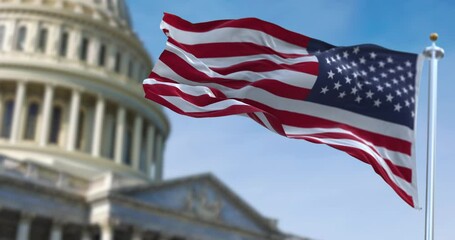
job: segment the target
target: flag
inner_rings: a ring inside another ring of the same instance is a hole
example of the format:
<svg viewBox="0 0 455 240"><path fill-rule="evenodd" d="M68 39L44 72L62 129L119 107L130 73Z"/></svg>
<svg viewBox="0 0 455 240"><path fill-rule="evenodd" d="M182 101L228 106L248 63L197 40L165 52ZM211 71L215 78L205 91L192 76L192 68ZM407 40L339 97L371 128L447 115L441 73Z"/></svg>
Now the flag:
<svg viewBox="0 0 455 240"><path fill-rule="evenodd" d="M416 166L414 147L414 134L417 86L421 65L421 58L416 54L394 51L375 45L368 44L340 47L287 30L271 23L254 18L215 21L193 24L172 14L165 14L160 27L168 38L165 49L148 77L143 83L145 97L181 114L194 117L214 117L238 114L247 116L271 131L289 138L300 139L327 145L340 150L370 165L403 200L413 207L417 207Z"/></svg>

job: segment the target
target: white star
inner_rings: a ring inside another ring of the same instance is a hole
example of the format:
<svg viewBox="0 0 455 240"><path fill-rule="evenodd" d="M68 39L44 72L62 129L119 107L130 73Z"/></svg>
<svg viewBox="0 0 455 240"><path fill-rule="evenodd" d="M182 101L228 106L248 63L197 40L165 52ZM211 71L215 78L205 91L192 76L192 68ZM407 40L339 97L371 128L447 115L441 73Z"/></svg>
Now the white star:
<svg viewBox="0 0 455 240"><path fill-rule="evenodd" d="M343 70L339 67L336 68L338 73L341 73L342 71Z"/></svg>
<svg viewBox="0 0 455 240"><path fill-rule="evenodd" d="M391 73L395 73L396 71L393 69L392 69L387 70Z"/></svg>
<svg viewBox="0 0 455 240"><path fill-rule="evenodd" d="M382 102L378 99L374 101L374 106L379 107L381 103Z"/></svg>
<svg viewBox="0 0 455 240"><path fill-rule="evenodd" d="M389 88L391 87L391 84L388 82L387 83L386 81L385 86Z"/></svg>
<svg viewBox="0 0 455 240"><path fill-rule="evenodd" d="M331 62L329 58L326 58L327 63L330 64L331 64Z"/></svg>
<svg viewBox="0 0 455 240"><path fill-rule="evenodd" d="M322 87L321 93L324 94L326 94L327 91L329 91L326 85L323 89Z"/></svg>
<svg viewBox="0 0 455 240"><path fill-rule="evenodd" d="M332 62L336 62L335 58L333 56L331 57L330 58Z"/></svg>
<svg viewBox="0 0 455 240"><path fill-rule="evenodd" d="M367 93L366 91L366 95L368 95L366 97L371 99L374 93L373 92L372 93L370 89Z"/></svg>
<svg viewBox="0 0 455 240"><path fill-rule="evenodd" d="M353 75L354 78L356 78L360 75L356 72L354 72Z"/></svg>
<svg viewBox="0 0 455 240"><path fill-rule="evenodd" d="M353 79L351 79L347 76L345 77L346 83L350 84L352 80Z"/></svg>
<svg viewBox="0 0 455 240"><path fill-rule="evenodd" d="M366 61L364 57L361 57L359 60L361 64L365 64Z"/></svg>
<svg viewBox="0 0 455 240"><path fill-rule="evenodd" d="M412 118L416 117L415 116L415 115L414 111L411 112Z"/></svg>
<svg viewBox="0 0 455 240"><path fill-rule="evenodd" d="M410 102L407 100L405 100L405 104L408 108L410 106Z"/></svg>
<svg viewBox="0 0 455 240"><path fill-rule="evenodd" d="M383 87L381 85L377 85L377 90L381 92L383 92Z"/></svg>
<svg viewBox="0 0 455 240"><path fill-rule="evenodd" d="M358 65L353 61L352 60L351 64L354 68L355 67Z"/></svg>
<svg viewBox="0 0 455 240"><path fill-rule="evenodd" d="M382 61L380 61L378 62L379 66L379 67L383 68L385 65L386 64Z"/></svg>
<svg viewBox="0 0 455 240"><path fill-rule="evenodd" d="M396 92L397 96L401 96L403 94L398 90L396 90Z"/></svg>
<svg viewBox="0 0 455 240"><path fill-rule="evenodd" d="M341 92L338 97L341 98L342 98L347 94L345 92Z"/></svg>
<svg viewBox="0 0 455 240"><path fill-rule="evenodd" d="M376 68L374 66L370 66L369 69L370 72L375 72Z"/></svg>
<svg viewBox="0 0 455 240"><path fill-rule="evenodd" d="M408 86L409 90L411 90L411 92L414 88L410 83Z"/></svg>
<svg viewBox="0 0 455 240"><path fill-rule="evenodd" d="M372 78L374 82L375 80L376 82L379 81L379 78L375 77Z"/></svg>
<svg viewBox="0 0 455 240"><path fill-rule="evenodd" d="M367 71L366 73L363 69L361 72L361 73L363 76L367 76Z"/></svg>
<svg viewBox="0 0 455 240"><path fill-rule="evenodd" d="M342 85L338 82L336 83L335 84L334 89L339 90L339 89L341 86Z"/></svg>
<svg viewBox="0 0 455 240"><path fill-rule="evenodd" d="M382 78L386 78L387 76L387 74L383 72L383 73L380 74Z"/></svg>
<svg viewBox="0 0 455 240"><path fill-rule="evenodd" d="M411 67L411 65L412 65L410 61L406 61L405 63L406 67Z"/></svg>
<svg viewBox="0 0 455 240"><path fill-rule="evenodd" d="M358 97L354 100L359 103L361 103L359 102L363 99L359 96L356 96Z"/></svg>
<svg viewBox="0 0 455 240"><path fill-rule="evenodd" d="M386 101L391 102L392 102L392 101L394 97L389 93L390 94L386 95L386 99L387 97Z"/></svg>
<svg viewBox="0 0 455 240"><path fill-rule="evenodd" d="M347 51L344 51L343 53L343 57L346 58L348 58L349 55Z"/></svg>
<svg viewBox="0 0 455 240"><path fill-rule="evenodd" d="M413 77L413 73L412 72L408 72L407 74L409 78L412 78Z"/></svg>
<svg viewBox="0 0 455 240"><path fill-rule="evenodd" d="M394 111L400 112L400 111L402 107L398 102L395 106L394 104Z"/></svg>
<svg viewBox="0 0 455 240"><path fill-rule="evenodd" d="M355 54L358 54L359 50L360 50L359 47L355 47L353 50L354 55Z"/></svg>
<svg viewBox="0 0 455 240"><path fill-rule="evenodd" d="M407 89L403 87L402 90L403 92L407 94L408 92L408 90Z"/></svg>
<svg viewBox="0 0 455 240"><path fill-rule="evenodd" d="M358 83L357 84L358 88L361 89L362 89L363 85L364 84Z"/></svg>
<svg viewBox="0 0 455 240"><path fill-rule="evenodd" d="M354 94L354 96L357 92L358 91L356 87L353 87L351 90L351 94Z"/></svg>
<svg viewBox="0 0 455 240"><path fill-rule="evenodd" d="M334 75L335 75L332 71L331 69L328 73L329 74L328 78L333 79Z"/></svg>
<svg viewBox="0 0 455 240"><path fill-rule="evenodd" d="M414 97L411 97L411 102L414 103L415 103L415 101Z"/></svg>
<svg viewBox="0 0 455 240"><path fill-rule="evenodd" d="M402 66L400 66L400 65L395 68L399 71L400 71L404 70Z"/></svg>
<svg viewBox="0 0 455 240"><path fill-rule="evenodd" d="M390 57L388 57L387 60L388 63L393 63L393 59Z"/></svg>
<svg viewBox="0 0 455 240"><path fill-rule="evenodd" d="M339 54L336 54L336 58L337 60L341 60L341 58Z"/></svg>
<svg viewBox="0 0 455 240"><path fill-rule="evenodd" d="M393 84L398 84L398 80L394 78L392 80Z"/></svg>
<svg viewBox="0 0 455 240"><path fill-rule="evenodd" d="M370 54L370 58L373 59L375 59L377 55L375 52L371 52Z"/></svg>

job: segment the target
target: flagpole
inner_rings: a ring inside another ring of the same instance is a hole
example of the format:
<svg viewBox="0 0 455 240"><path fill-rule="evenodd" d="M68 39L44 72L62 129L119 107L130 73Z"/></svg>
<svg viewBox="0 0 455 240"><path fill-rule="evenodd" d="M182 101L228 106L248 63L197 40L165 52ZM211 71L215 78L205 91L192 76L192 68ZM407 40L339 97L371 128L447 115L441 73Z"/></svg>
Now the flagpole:
<svg viewBox="0 0 455 240"><path fill-rule="evenodd" d="M434 236L434 179L435 157L436 125L437 95L437 74L438 60L444 56L444 50L436 45L436 41L438 38L438 33L433 33L429 36L433 44L424 50L424 56L430 60L429 77L429 92L428 96L429 100L428 105L428 124L427 129L428 133L427 146L427 177L426 186L425 227L425 240L433 240Z"/></svg>

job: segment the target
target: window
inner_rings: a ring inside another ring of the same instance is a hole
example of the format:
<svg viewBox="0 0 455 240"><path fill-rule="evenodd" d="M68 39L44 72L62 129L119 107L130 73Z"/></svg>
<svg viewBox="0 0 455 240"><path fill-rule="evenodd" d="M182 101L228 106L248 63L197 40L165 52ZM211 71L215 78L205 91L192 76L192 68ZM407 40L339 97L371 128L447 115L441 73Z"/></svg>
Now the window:
<svg viewBox="0 0 455 240"><path fill-rule="evenodd" d="M6 26L0 25L0 50L3 50L3 46L5 35L5 27Z"/></svg>
<svg viewBox="0 0 455 240"><path fill-rule="evenodd" d="M80 51L79 58L82 61L86 61L87 59L88 54L89 44L90 43L88 38L84 37L85 38L82 38Z"/></svg>
<svg viewBox="0 0 455 240"><path fill-rule="evenodd" d="M12 124L14 108L14 101L12 100L7 100L4 105L3 119L2 124L1 134L0 137L7 138L9 138L11 133Z"/></svg>
<svg viewBox="0 0 455 240"><path fill-rule="evenodd" d="M53 106L52 112L51 127L49 135L49 142L52 143L57 144L59 141L59 136L61 128L62 122L62 108L59 106Z"/></svg>
<svg viewBox="0 0 455 240"><path fill-rule="evenodd" d="M79 115L77 131L76 148L77 149L82 150L84 137L85 125L85 113L84 111L80 110Z"/></svg>
<svg viewBox="0 0 455 240"><path fill-rule="evenodd" d="M105 65L106 51L106 47L103 43L100 47L99 51L98 62L98 66L103 66Z"/></svg>
<svg viewBox="0 0 455 240"><path fill-rule="evenodd" d="M36 103L32 103L28 106L26 123L25 128L24 139L31 140L33 140L35 137L36 128L38 115L39 110L39 106L38 103L34 102Z"/></svg>
<svg viewBox="0 0 455 240"><path fill-rule="evenodd" d="M67 32L63 32L61 36L59 50L59 54L61 57L65 57L67 54L68 43L69 37L69 33Z"/></svg>
<svg viewBox="0 0 455 240"><path fill-rule="evenodd" d="M46 47L48 35L48 29L44 28L41 28L39 31L38 40L37 49L38 51L43 53L46 52Z"/></svg>
<svg viewBox="0 0 455 240"><path fill-rule="evenodd" d="M121 57L121 53L119 52L117 52L116 55L115 60L115 64L114 68L115 72L119 73L121 68L121 61L122 61Z"/></svg>
<svg viewBox="0 0 455 240"><path fill-rule="evenodd" d="M132 78L134 65L133 60L130 59L128 65L128 77Z"/></svg>
<svg viewBox="0 0 455 240"><path fill-rule="evenodd" d="M21 26L18 31L16 41L16 50L20 51L24 51L25 49L25 43L27 32L27 30L25 26Z"/></svg>
<svg viewBox="0 0 455 240"><path fill-rule="evenodd" d="M131 159L132 141L132 130L131 128L127 128L125 132L125 138L123 150L123 163L126 165L131 165Z"/></svg>

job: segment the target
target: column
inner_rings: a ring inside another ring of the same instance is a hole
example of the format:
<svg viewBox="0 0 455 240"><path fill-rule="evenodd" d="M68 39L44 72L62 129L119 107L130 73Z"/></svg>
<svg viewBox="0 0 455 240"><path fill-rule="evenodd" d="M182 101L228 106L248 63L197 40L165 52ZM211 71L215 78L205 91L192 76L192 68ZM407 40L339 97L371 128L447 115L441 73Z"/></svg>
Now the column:
<svg viewBox="0 0 455 240"><path fill-rule="evenodd" d="M59 50L60 40L62 32L62 27L58 26L59 25L55 25L49 28L47 48L49 52L50 55L55 57L58 56Z"/></svg>
<svg viewBox="0 0 455 240"><path fill-rule="evenodd" d="M46 85L45 90L43 105L42 122L41 130L39 136L39 145L43 147L47 145L48 141L48 137L51 119L52 104L53 100L54 92L54 87L51 85Z"/></svg>
<svg viewBox="0 0 455 240"><path fill-rule="evenodd" d="M72 31L69 33L70 35L68 43L68 58L72 60L78 60L79 58L79 54L81 43L82 36L81 35L80 30L75 30L77 31Z"/></svg>
<svg viewBox="0 0 455 240"><path fill-rule="evenodd" d="M73 90L72 93L70 107L69 123L68 130L68 136L66 149L69 151L73 151L75 150L78 126L79 117L80 109L79 111L81 98L80 93L78 90Z"/></svg>
<svg viewBox="0 0 455 240"><path fill-rule="evenodd" d="M156 140L155 159L155 180L161 181L162 179L163 161L163 156L162 158L163 152L163 137L159 134L156 135Z"/></svg>
<svg viewBox="0 0 455 240"><path fill-rule="evenodd" d="M122 157L124 142L125 131L126 115L126 110L123 106L119 106L117 110L117 114L116 119L117 117L116 124L117 124L116 129L115 149L114 156L115 161L118 165L122 163Z"/></svg>
<svg viewBox="0 0 455 240"><path fill-rule="evenodd" d="M88 58L87 60L89 64L97 66L98 64L98 55L100 47L100 41L97 39L99 38L90 38L90 42L88 50Z"/></svg>
<svg viewBox="0 0 455 240"><path fill-rule="evenodd" d="M100 231L101 237L100 235L100 240L113 240L114 238L114 232L112 226L108 224L106 224L101 226L100 227Z"/></svg>
<svg viewBox="0 0 455 240"><path fill-rule="evenodd" d="M5 52L10 52L13 50L14 42L14 38L16 30L17 22L17 20L12 20L14 21L8 21L5 25L5 40L3 48Z"/></svg>
<svg viewBox="0 0 455 240"><path fill-rule="evenodd" d="M28 25L27 34L27 38L25 44L25 52L34 52L36 47L36 43L38 32L39 27L39 23L38 22L35 22L27 24Z"/></svg>
<svg viewBox="0 0 455 240"><path fill-rule="evenodd" d="M53 222L51 229L50 236L50 240L61 240L62 238L62 224L58 222Z"/></svg>
<svg viewBox="0 0 455 240"><path fill-rule="evenodd" d="M135 228L133 228L133 230L131 240L142 240L142 234L140 230Z"/></svg>
<svg viewBox="0 0 455 240"><path fill-rule="evenodd" d="M19 138L19 134L21 119L21 114L25 99L26 89L26 83L21 81L22 82L18 82L16 90L16 94L15 98L13 116L12 123L12 127L11 131L10 140L11 143L15 143L17 142Z"/></svg>
<svg viewBox="0 0 455 240"><path fill-rule="evenodd" d="M140 169L140 160L141 144L143 124L143 120L141 116L137 115L134 122L133 142L132 143L132 163L133 169L138 170Z"/></svg>
<svg viewBox="0 0 455 240"><path fill-rule="evenodd" d="M149 124L147 128L147 135L146 146L146 158L145 156L146 161L146 165L147 175L149 175L153 180L155 177L155 173L153 172L151 172L151 165L154 164L155 164L154 161L153 155L154 151L155 139L155 127L152 125L154 124ZM152 175L153 173L153 177Z"/></svg>
<svg viewBox="0 0 455 240"><path fill-rule="evenodd" d="M29 239L30 227L31 229L32 216L26 214L22 214L24 215L21 215L18 225L16 236L16 240L27 240Z"/></svg>
<svg viewBox="0 0 455 240"><path fill-rule="evenodd" d="M104 99L100 96L98 96L98 97L95 110L94 125L93 132L92 155L95 157L99 157L101 152L101 141L102 139L103 121L105 109L105 103Z"/></svg>
<svg viewBox="0 0 455 240"><path fill-rule="evenodd" d="M83 228L81 235L81 240L91 240L91 236L90 232L87 228Z"/></svg>

